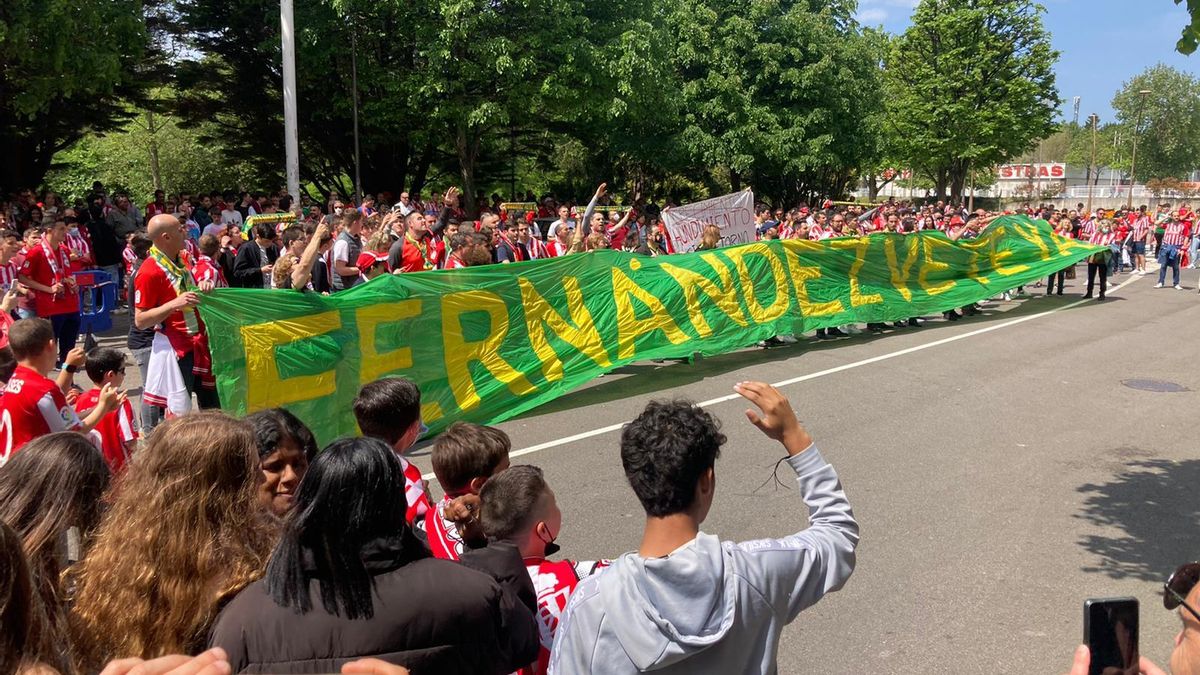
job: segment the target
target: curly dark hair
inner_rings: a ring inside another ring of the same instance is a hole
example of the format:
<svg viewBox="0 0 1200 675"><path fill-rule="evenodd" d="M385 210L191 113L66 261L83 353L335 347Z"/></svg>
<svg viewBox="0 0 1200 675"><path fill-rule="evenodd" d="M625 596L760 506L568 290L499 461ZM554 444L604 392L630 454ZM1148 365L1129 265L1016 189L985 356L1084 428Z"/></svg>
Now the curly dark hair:
<svg viewBox="0 0 1200 675"><path fill-rule="evenodd" d="M714 465L727 438L720 432L720 424L714 417L690 401L676 400L672 401L652 401L638 417L624 427L621 438L621 458L626 477L649 517L661 517L685 511L693 504L697 484L704 472Z"/></svg>

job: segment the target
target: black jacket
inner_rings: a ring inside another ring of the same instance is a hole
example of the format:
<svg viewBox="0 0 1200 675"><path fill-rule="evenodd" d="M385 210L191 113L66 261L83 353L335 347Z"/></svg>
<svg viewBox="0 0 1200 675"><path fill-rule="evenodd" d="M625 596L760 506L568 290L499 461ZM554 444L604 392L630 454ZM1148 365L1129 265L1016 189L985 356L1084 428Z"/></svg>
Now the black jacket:
<svg viewBox="0 0 1200 675"><path fill-rule="evenodd" d="M233 673L337 673L345 662L371 656L409 668L414 673L506 675L537 660L539 646L538 629L534 617L537 599L517 548L504 543L464 553L461 563L429 558L427 552L409 536L380 540L364 550L364 558L374 578L374 613L371 619L349 620L325 611L316 579L310 582L312 610L302 615L276 604L266 592L264 581L255 582L239 593L221 613L211 633L210 646L220 646L227 652Z"/></svg>
<svg viewBox="0 0 1200 675"><path fill-rule="evenodd" d="M273 245L266 247L267 259L263 260L262 250L254 240L244 242L237 250L234 265L232 285L236 287L253 288L264 288L265 279L261 269L265 265L274 264L280 255L277 247Z"/></svg>

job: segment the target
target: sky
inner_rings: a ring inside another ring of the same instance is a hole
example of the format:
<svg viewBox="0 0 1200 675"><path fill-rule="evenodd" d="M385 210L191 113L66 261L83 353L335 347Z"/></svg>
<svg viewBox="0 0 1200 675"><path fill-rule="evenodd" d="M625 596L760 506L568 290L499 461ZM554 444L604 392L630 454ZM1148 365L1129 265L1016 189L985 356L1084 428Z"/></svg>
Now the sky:
<svg viewBox="0 0 1200 675"><path fill-rule="evenodd" d="M1200 51L1190 56L1180 55L1173 49L1182 29L1189 21L1186 10L1171 0L1041 0L1046 9L1044 20L1054 46L1060 53L1056 71L1056 81L1062 103L1060 118L1067 121L1073 118L1073 97L1080 96L1080 121L1084 120L1093 112L1100 116L1101 124L1115 120L1110 100L1124 83L1147 68L1160 62L1200 77ZM901 33L909 26L911 15L919 0L859 0L858 20L865 25L882 27L892 33Z"/></svg>

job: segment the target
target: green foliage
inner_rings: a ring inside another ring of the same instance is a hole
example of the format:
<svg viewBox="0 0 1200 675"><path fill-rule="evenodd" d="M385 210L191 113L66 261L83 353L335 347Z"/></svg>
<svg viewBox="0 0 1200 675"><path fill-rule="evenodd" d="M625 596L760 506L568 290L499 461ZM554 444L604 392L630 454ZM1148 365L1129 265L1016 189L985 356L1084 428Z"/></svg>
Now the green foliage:
<svg viewBox="0 0 1200 675"><path fill-rule="evenodd" d="M1200 41L1200 0L1186 0L1186 6L1191 18L1191 23L1183 28L1180 39L1177 43L1176 48L1180 53L1187 55L1194 53ZM1177 5L1184 4L1185 0L1174 0Z"/></svg>
<svg viewBox="0 0 1200 675"><path fill-rule="evenodd" d="M1042 24L1043 7L1026 0L922 0L914 14L911 26L892 44L886 67L888 114L900 143L899 154L915 170L934 178L940 198L949 186L953 198L961 196L970 166L993 166L1029 150L1033 143L1054 131L1053 119L1059 100L1052 69L1058 57Z"/></svg>
<svg viewBox="0 0 1200 675"><path fill-rule="evenodd" d="M1160 64L1148 69L1125 83L1112 100L1122 137L1131 139L1136 133L1138 141L1138 149L1135 178L1142 181L1152 178L1182 177L1197 166L1200 156L1200 79L1170 67ZM1143 97L1141 91L1150 92Z"/></svg>
<svg viewBox="0 0 1200 675"><path fill-rule="evenodd" d="M145 63L147 36L141 0L5 0L0 5L0 147L5 147L5 162L0 163L0 193L20 187L36 186L49 167L52 156L90 131L111 129L122 124L127 103L139 99L139 67Z"/></svg>
<svg viewBox="0 0 1200 675"><path fill-rule="evenodd" d="M85 198L90 190L93 181L98 180L111 190L127 190L133 201L141 205L150 201L157 186L169 193L236 189L248 185L255 175L254 167L245 162L230 161L223 148L214 143L201 141L197 130L180 128L178 118L154 114L152 127L144 113L130 121L120 130L103 135L88 136L57 157L60 168L51 171L44 181L66 199ZM156 186L151 167L151 146L156 147L160 160L160 184Z"/></svg>
<svg viewBox="0 0 1200 675"><path fill-rule="evenodd" d="M742 177L752 183L757 191L777 200L841 192L857 166L875 158L879 151L867 122L875 112L879 78L879 42L865 35L852 19L854 3L831 1L798 2L789 0L677 0L669 17L670 35L681 36L675 43L674 64L682 85L683 126L676 140L694 165L725 167L731 174L732 189L740 189Z"/></svg>

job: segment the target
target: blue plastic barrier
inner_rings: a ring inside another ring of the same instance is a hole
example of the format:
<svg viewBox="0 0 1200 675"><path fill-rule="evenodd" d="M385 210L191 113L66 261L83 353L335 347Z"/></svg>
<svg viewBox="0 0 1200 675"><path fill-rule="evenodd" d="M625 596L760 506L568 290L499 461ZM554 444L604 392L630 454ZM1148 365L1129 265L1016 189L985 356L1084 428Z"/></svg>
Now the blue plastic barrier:
<svg viewBox="0 0 1200 675"><path fill-rule="evenodd" d="M78 290L81 312L80 334L85 335L110 331L113 326L111 311L117 307L117 283L110 273L99 269L93 269L74 272Z"/></svg>

